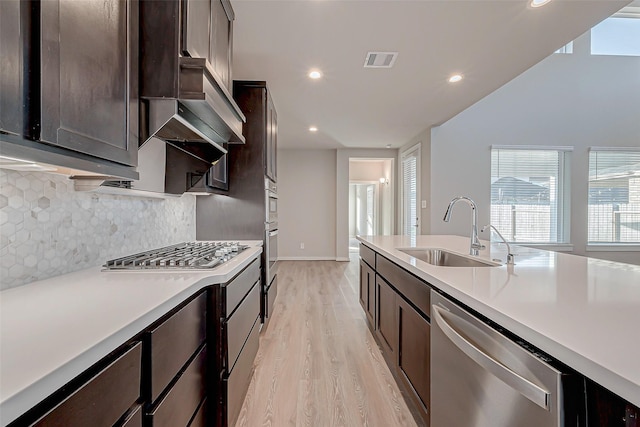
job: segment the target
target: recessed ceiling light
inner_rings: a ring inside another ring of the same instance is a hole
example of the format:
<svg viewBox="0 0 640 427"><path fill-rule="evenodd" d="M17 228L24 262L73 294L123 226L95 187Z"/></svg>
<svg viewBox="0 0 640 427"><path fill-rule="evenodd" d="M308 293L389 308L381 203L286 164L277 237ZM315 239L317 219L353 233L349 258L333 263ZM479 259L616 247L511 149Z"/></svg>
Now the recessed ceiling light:
<svg viewBox="0 0 640 427"><path fill-rule="evenodd" d="M322 77L322 73L320 71L316 70L312 70L308 75L311 79L318 79Z"/></svg>
<svg viewBox="0 0 640 427"><path fill-rule="evenodd" d="M312 132L317 132L318 130L318 128L314 126L310 126L312 127L309 127L309 131Z"/></svg>
<svg viewBox="0 0 640 427"><path fill-rule="evenodd" d="M388 148L391 148L391 144L387 144L386 147L386 148L390 149Z"/></svg>
<svg viewBox="0 0 640 427"><path fill-rule="evenodd" d="M448 80L451 83L455 83L461 81L463 78L463 76L459 74L455 74L451 76L450 76Z"/></svg>
<svg viewBox="0 0 640 427"><path fill-rule="evenodd" d="M530 5L531 7L535 8L540 7L550 2L552 0L531 0Z"/></svg>

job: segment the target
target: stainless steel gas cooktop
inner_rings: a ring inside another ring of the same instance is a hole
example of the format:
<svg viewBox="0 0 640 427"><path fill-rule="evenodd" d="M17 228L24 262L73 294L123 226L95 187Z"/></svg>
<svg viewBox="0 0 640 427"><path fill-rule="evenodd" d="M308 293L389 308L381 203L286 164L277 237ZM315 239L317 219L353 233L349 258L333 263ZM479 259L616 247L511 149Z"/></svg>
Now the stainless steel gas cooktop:
<svg viewBox="0 0 640 427"><path fill-rule="evenodd" d="M186 242L107 261L103 270L132 270L161 269L211 269L233 258L248 247L237 242L223 242L204 241L200 242Z"/></svg>

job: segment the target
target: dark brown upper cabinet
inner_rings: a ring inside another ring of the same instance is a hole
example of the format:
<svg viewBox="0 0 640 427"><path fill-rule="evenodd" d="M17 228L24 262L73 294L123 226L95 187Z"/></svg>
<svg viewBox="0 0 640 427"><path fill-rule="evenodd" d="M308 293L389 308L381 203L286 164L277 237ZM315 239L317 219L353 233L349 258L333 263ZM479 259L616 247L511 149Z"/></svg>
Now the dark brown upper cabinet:
<svg viewBox="0 0 640 427"><path fill-rule="evenodd" d="M138 122L138 0L116 0L107 2L95 0L58 0L38 1L2 0L0 4L0 47L3 55L0 82L0 146L5 156L103 175L137 180Z"/></svg>
<svg viewBox="0 0 640 427"><path fill-rule="evenodd" d="M258 179L257 183L261 191L264 190L262 179L266 175L272 182L277 182L277 115L271 95L265 81L242 81L236 80L233 84L234 98L248 119L243 130L247 143L245 147L232 147L230 162L241 165L240 167L245 168L249 165L256 168L261 165L263 169L259 172L262 176ZM247 160L250 156L252 160Z"/></svg>
<svg viewBox="0 0 640 427"><path fill-rule="evenodd" d="M137 162L138 134L138 4L136 0L122 0L106 2L99 0L58 0L41 2L41 39L42 119L41 140L69 149L127 165L135 166Z"/></svg>
<svg viewBox="0 0 640 427"><path fill-rule="evenodd" d="M227 90L231 91L232 75L231 71L232 57L232 44L233 22L235 18L230 2L226 0L187 0L185 4L184 24L182 34L182 48L185 53L194 58L206 58L207 66L211 72Z"/></svg>

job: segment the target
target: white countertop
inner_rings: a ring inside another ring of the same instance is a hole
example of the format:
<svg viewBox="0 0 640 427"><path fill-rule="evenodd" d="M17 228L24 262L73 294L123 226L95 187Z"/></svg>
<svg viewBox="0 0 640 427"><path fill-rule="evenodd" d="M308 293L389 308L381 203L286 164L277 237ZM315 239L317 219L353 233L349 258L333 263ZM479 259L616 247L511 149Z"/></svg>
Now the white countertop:
<svg viewBox="0 0 640 427"><path fill-rule="evenodd" d="M385 257L526 340L550 355L637 406L640 406L640 341L637 329L640 325L640 266L607 261L516 246L512 246L512 252L516 254L514 266L484 267L474 268L433 266L401 252L396 248L441 248L464 255L469 254L469 238L455 236L425 236L412 239L405 236L363 236L358 239ZM493 243L480 253L480 258L487 260L498 258L505 261L505 244Z"/></svg>
<svg viewBox="0 0 640 427"><path fill-rule="evenodd" d="M102 272L100 267L87 269L0 292L0 424L6 425L147 327L197 291L209 285L227 282L262 253L262 241L243 241L251 247L229 261L210 271L203 270L125 271Z"/></svg>

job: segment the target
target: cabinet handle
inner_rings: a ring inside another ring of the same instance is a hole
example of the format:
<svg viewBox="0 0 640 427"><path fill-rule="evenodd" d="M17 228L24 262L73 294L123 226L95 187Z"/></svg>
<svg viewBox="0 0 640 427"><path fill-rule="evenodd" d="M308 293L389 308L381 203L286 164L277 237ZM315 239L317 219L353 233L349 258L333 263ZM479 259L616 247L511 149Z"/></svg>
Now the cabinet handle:
<svg viewBox="0 0 640 427"><path fill-rule="evenodd" d="M495 359L481 350L461 335L449 324L444 316L458 317L455 314L447 312L445 316L445 309L432 304L432 314L438 326L451 342L469 357L487 371L542 408L549 410L550 393L510 369L499 361Z"/></svg>

